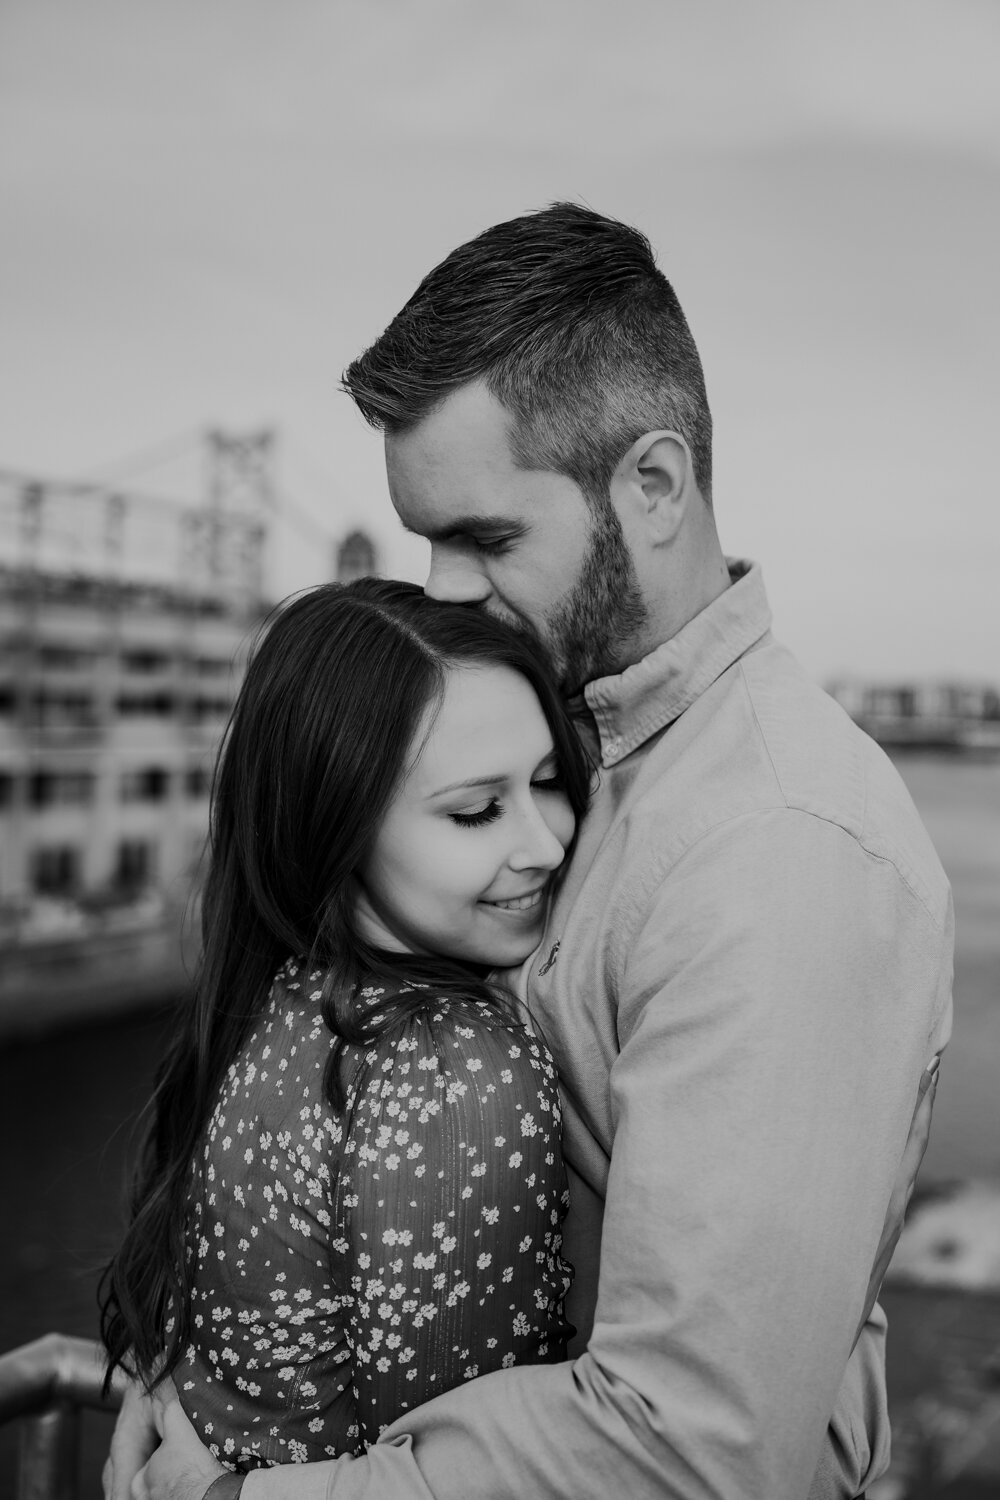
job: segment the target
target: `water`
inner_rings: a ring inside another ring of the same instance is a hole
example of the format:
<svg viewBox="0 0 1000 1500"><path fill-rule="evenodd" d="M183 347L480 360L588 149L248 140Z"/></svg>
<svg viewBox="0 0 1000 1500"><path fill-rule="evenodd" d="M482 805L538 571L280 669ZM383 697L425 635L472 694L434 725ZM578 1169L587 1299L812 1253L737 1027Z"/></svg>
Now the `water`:
<svg viewBox="0 0 1000 1500"><path fill-rule="evenodd" d="M0 1049L0 1129L5 1146L0 1171L0 1288L0 1351L52 1331L96 1337L95 1276L120 1234L122 1190L129 1155L130 1125L145 1099L170 1025L169 1010L153 1012L87 1024L9 1043ZM1000 784L1000 764L908 756L897 762L933 837L954 887L957 925L954 1037L942 1068L933 1135L924 1166L924 1180L986 1175L1000 1178ZM108 1437L104 1419L88 1420L85 1462L89 1482L94 1485ZM0 1495L12 1490L13 1433L0 1429Z"/></svg>
<svg viewBox="0 0 1000 1500"><path fill-rule="evenodd" d="M899 758L897 764L922 815L952 883L956 910L955 1019L953 1038L942 1064L932 1136L922 1173L927 1181L972 1176L1000 1177L1000 763L916 756Z"/></svg>
<svg viewBox="0 0 1000 1500"><path fill-rule="evenodd" d="M123 1192L131 1150L131 1124L149 1094L155 1069L171 1024L170 1012L163 1010L57 1030L43 1037L21 1039L0 1048L0 1206L0 1351L11 1349L51 1331L91 1338L98 1336L96 1286L99 1269L113 1251L121 1232ZM83 1496L99 1494L98 1477L110 1437L110 1418L89 1413L83 1424ZM17 1428L0 1426L0 1496L13 1495Z"/></svg>

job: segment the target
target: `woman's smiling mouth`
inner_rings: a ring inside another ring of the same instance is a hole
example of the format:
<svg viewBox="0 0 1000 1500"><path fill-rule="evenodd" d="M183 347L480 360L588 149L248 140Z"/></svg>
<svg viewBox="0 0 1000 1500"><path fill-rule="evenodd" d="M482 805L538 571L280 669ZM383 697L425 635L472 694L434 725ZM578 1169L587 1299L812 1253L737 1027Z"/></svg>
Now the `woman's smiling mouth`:
<svg viewBox="0 0 1000 1500"><path fill-rule="evenodd" d="M521 912L531 910L539 906L543 901L546 889L545 884L533 891L522 896L509 898L504 900L485 901L481 903L500 910L505 910Z"/></svg>

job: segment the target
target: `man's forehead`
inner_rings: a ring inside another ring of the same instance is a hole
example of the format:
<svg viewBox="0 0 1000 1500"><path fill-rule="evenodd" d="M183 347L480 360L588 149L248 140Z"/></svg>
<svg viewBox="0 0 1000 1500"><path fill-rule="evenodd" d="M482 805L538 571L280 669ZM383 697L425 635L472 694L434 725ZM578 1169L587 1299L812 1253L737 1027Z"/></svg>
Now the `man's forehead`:
<svg viewBox="0 0 1000 1500"><path fill-rule="evenodd" d="M490 535L525 523L527 510L526 477L512 466L499 469L480 454L478 461L466 452L449 453L446 447L438 446L432 455L403 435L386 438L386 467L391 500L405 529L434 541L445 541L464 535Z"/></svg>
<svg viewBox="0 0 1000 1500"><path fill-rule="evenodd" d="M484 388L474 385L458 389L418 421L399 431L385 434L385 457L391 480L396 475L408 484L434 482L445 485L457 481L467 480L484 467L501 472L514 471L515 463L510 442L510 419L504 408Z"/></svg>

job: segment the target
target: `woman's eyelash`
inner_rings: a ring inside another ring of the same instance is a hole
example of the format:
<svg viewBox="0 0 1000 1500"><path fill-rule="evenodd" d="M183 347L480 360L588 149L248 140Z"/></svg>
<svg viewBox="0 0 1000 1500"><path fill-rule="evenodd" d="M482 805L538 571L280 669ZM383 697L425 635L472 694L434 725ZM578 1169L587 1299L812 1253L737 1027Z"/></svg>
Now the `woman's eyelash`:
<svg viewBox="0 0 1000 1500"><path fill-rule="evenodd" d="M502 815L502 808L498 798L492 798L483 809L467 813L453 812L448 815L453 822L461 827L482 827L494 821ZM560 792L565 788L560 773L554 773L549 776L535 778L531 784L534 789L546 792Z"/></svg>
<svg viewBox="0 0 1000 1500"><path fill-rule="evenodd" d="M494 798L481 810L469 813L461 813L457 812L449 814L452 821L462 827L480 827L490 823L500 816L501 810L499 802Z"/></svg>

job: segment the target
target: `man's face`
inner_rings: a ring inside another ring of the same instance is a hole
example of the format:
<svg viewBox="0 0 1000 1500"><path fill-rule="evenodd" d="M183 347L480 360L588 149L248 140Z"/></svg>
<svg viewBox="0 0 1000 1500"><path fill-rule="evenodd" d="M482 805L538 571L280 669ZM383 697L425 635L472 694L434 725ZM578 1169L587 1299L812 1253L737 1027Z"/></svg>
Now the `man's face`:
<svg viewBox="0 0 1000 1500"><path fill-rule="evenodd" d="M579 487L564 475L516 467L508 439L509 418L503 406L477 382L458 390L438 409L406 433L386 437L386 460L391 499L405 527L431 541L431 567L425 590L435 598L479 606L541 640L566 691L576 691L589 679L622 669L632 658L628 650L646 616L632 559L610 500L604 510L590 506Z"/></svg>

